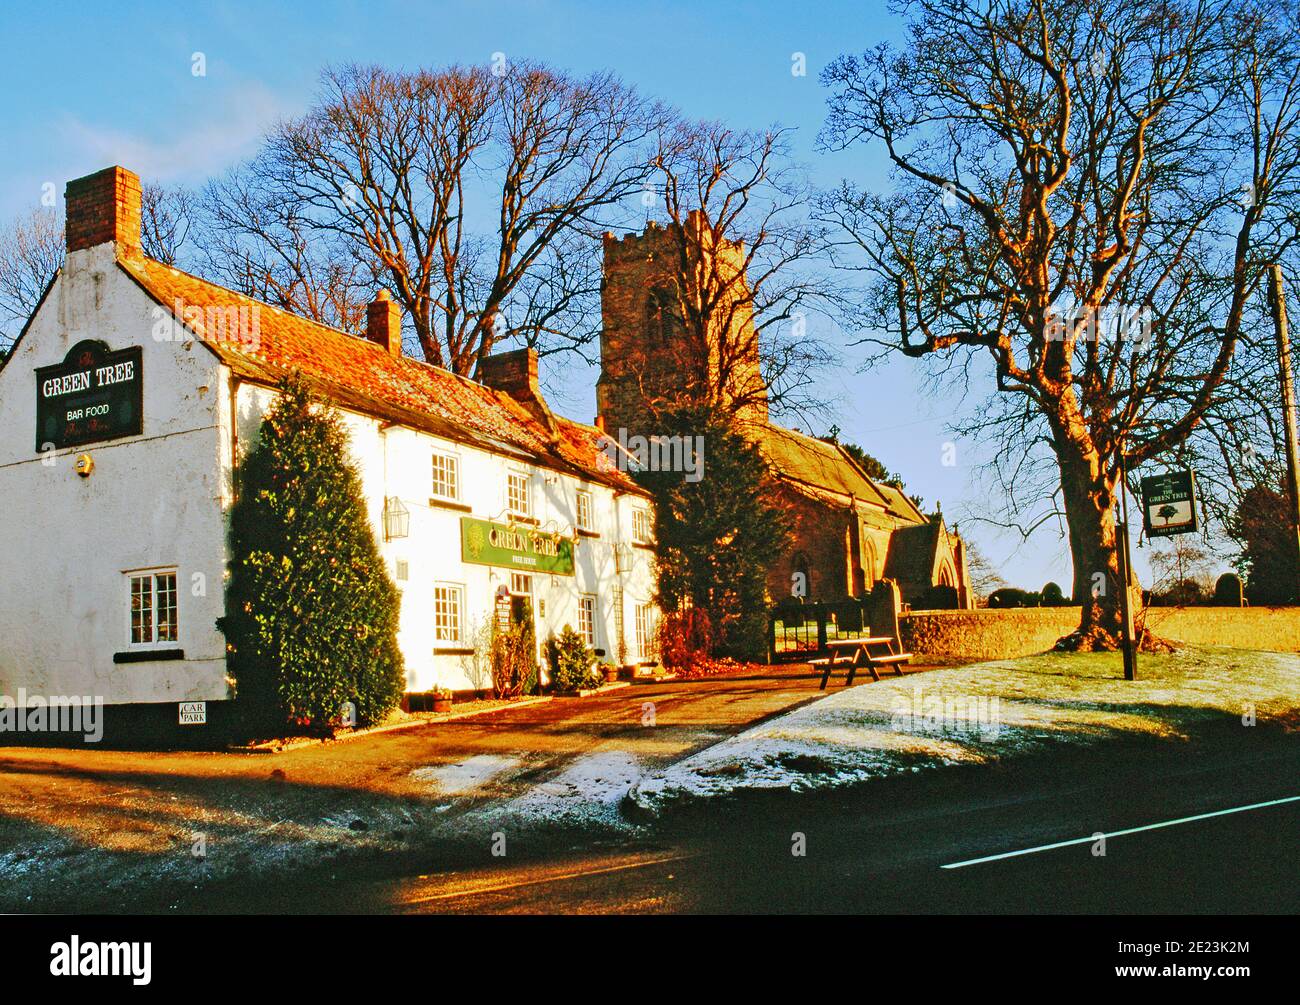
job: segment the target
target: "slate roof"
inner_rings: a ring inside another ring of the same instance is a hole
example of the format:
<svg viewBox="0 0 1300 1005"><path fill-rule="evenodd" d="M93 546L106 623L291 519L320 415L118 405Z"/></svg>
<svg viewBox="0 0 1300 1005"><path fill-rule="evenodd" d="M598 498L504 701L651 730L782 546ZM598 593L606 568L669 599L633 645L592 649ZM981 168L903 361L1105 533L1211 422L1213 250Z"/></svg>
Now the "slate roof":
<svg viewBox="0 0 1300 1005"><path fill-rule="evenodd" d="M161 306L173 314L239 376L269 384L296 370L335 404L488 449L523 454L538 463L631 492L643 493L633 480L614 466L601 448L603 434L594 427L556 416L550 426L512 396L411 357L393 354L369 340L267 305L149 258L119 257L119 265ZM243 332L207 331L207 308L227 309L257 309L255 338Z"/></svg>
<svg viewBox="0 0 1300 1005"><path fill-rule="evenodd" d="M795 483L876 504L901 519L920 523L925 518L899 489L872 480L841 446L770 424L753 434L761 452L778 476Z"/></svg>
<svg viewBox="0 0 1300 1005"><path fill-rule="evenodd" d="M901 583L930 582L932 578L939 539L940 519L934 518L920 524L898 528L891 535L885 564L884 575Z"/></svg>

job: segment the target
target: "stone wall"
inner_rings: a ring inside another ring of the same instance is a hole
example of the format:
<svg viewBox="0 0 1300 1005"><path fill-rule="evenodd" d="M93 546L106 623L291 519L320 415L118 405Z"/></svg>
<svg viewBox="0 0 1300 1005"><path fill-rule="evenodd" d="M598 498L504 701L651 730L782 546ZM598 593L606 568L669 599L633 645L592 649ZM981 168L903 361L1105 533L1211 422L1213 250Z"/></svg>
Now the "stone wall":
<svg viewBox="0 0 1300 1005"><path fill-rule="evenodd" d="M934 656L978 659L996 659L1035 654L1051 648L1057 639L1078 627L1080 613L1078 607L992 610L986 609L916 612L899 617L903 651Z"/></svg>
<svg viewBox="0 0 1300 1005"><path fill-rule="evenodd" d="M901 641L905 651L933 656L978 659L996 659L1035 654L1050 649L1057 639L1077 627L1081 609L1076 607L914 612L900 618ZM1161 637L1196 645L1214 645L1300 653L1300 607L1272 608L1268 607L1238 608L1195 607L1191 608L1150 608L1147 619L1152 630Z"/></svg>
<svg viewBox="0 0 1300 1005"><path fill-rule="evenodd" d="M1147 610L1147 626L1159 636L1192 644L1225 646L1287 652L1300 652L1300 607L1261 607L1242 608L1222 607L1152 608Z"/></svg>

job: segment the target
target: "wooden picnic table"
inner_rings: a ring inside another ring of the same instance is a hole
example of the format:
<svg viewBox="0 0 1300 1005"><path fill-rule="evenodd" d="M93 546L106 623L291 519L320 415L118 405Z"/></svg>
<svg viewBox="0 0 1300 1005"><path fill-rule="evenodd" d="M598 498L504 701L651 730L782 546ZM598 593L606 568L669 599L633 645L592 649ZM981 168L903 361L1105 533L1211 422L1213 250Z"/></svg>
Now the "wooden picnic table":
<svg viewBox="0 0 1300 1005"><path fill-rule="evenodd" d="M829 640L825 645L832 650L831 657L811 661L811 666L824 668L819 689L824 690L834 669L841 667L847 667L846 687L851 685L858 669L865 667L872 675L874 680L881 680L877 667L893 666L897 675L902 676L901 664L909 662L912 654L899 651L896 641L892 636L866 636L857 638Z"/></svg>

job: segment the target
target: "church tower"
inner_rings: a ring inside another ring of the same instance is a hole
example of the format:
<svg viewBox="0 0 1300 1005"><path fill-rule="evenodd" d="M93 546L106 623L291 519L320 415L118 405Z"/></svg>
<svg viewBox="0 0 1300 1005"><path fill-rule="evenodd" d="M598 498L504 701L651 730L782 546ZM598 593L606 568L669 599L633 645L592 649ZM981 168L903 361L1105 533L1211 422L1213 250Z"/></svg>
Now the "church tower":
<svg viewBox="0 0 1300 1005"><path fill-rule="evenodd" d="M656 433L655 416L661 411L689 404L713 403L733 414L741 427L768 424L767 392L761 377L759 347L753 321L751 298L744 271L744 245L714 238L713 231L698 211L691 211L683 225L648 223L645 232L618 238L608 232L604 239L602 299L601 372L597 385L598 413L611 433L623 427L631 435Z"/></svg>

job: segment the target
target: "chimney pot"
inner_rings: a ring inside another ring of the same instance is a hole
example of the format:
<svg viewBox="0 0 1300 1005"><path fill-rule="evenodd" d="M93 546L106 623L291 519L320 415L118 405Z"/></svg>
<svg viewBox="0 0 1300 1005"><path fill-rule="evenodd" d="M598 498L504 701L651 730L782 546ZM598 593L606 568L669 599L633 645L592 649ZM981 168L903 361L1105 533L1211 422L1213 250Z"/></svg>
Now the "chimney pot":
<svg viewBox="0 0 1300 1005"><path fill-rule="evenodd" d="M65 191L66 220L65 227L66 249L70 252L87 249L112 242L119 257L137 257L141 255L141 188L138 176L123 167L114 166L68 182Z"/></svg>
<svg viewBox="0 0 1300 1005"><path fill-rule="evenodd" d="M399 306L392 301L390 293L386 290L379 290L373 301L367 305L367 321L366 338L387 350L393 356L398 357L402 355L401 339L401 316Z"/></svg>

